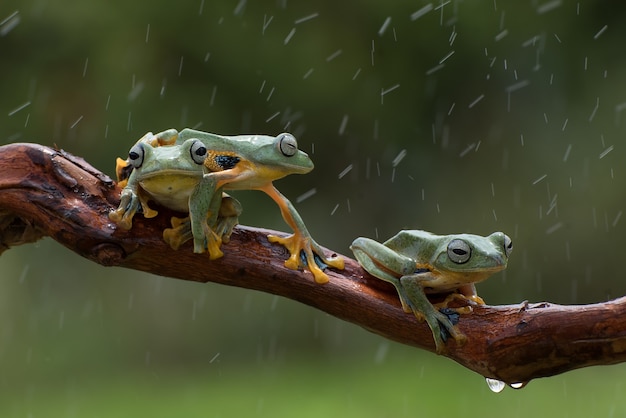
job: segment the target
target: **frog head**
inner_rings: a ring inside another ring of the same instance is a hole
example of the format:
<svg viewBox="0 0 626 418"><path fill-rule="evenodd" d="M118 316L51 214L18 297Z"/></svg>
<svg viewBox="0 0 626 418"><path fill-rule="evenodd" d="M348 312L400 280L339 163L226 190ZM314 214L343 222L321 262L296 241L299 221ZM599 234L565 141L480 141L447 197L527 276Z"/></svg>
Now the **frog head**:
<svg viewBox="0 0 626 418"><path fill-rule="evenodd" d="M298 148L297 142L294 136L288 133L281 133L275 137L267 136L258 136L251 138L251 142L255 151L255 160L260 164L275 172L275 176L283 177L289 174L304 174L310 172L314 167L313 163L308 154Z"/></svg>
<svg viewBox="0 0 626 418"><path fill-rule="evenodd" d="M157 176L161 176L174 174L191 175L197 176L202 174L202 166L207 154L206 148L202 142L198 140L190 139L177 146L154 147L146 143L139 142L133 146L129 152L128 160L133 169L137 171L139 177L145 179Z"/></svg>
<svg viewBox="0 0 626 418"><path fill-rule="evenodd" d="M164 206L183 212L188 211L187 204L190 194L203 176L203 164L207 154L207 150L203 143L196 139L190 139L178 145L154 147L146 142L139 142L133 146L129 152L128 163L134 169L129 179Z"/></svg>
<svg viewBox="0 0 626 418"><path fill-rule="evenodd" d="M429 260L433 269L445 275L451 281L456 281L460 283L480 282L492 274L506 268L509 256L512 250L512 240L502 232L496 232L486 237L469 234L462 234L442 236L436 238L437 245Z"/></svg>
<svg viewBox="0 0 626 418"><path fill-rule="evenodd" d="M228 187L234 189L246 188L250 189L267 184L291 174L304 174L310 172L314 166L309 156L298 148L296 139L290 133L282 133L276 136L258 135L242 135L226 137L203 133L203 136L199 138L207 145L208 155L204 163L209 172L218 172L224 170L233 170L232 174L229 174Z"/></svg>

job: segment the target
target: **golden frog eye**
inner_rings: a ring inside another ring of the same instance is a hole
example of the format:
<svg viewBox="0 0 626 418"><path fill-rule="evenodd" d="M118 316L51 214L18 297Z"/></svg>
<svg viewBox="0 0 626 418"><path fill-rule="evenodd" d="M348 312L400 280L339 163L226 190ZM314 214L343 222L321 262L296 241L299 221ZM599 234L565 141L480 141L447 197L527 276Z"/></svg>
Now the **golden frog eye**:
<svg viewBox="0 0 626 418"><path fill-rule="evenodd" d="M293 156L297 153L298 149L297 142L294 136L288 133L282 133L277 136L277 141L278 147L283 155L289 157Z"/></svg>
<svg viewBox="0 0 626 418"><path fill-rule="evenodd" d="M513 246L512 241L510 237L506 235L504 235L504 248L506 256L509 257L513 249Z"/></svg>
<svg viewBox="0 0 626 418"><path fill-rule="evenodd" d="M202 165L207 157L207 149L201 141L197 140L190 146L190 152L192 160L197 164Z"/></svg>
<svg viewBox="0 0 626 418"><path fill-rule="evenodd" d="M460 239L454 239L448 244L447 253L451 261L458 264L463 264L470 260L471 254L471 247L464 241Z"/></svg>
<svg viewBox="0 0 626 418"><path fill-rule="evenodd" d="M128 156L128 160L131 165L136 169L141 167L143 163L145 152L142 144L135 144L129 152Z"/></svg>

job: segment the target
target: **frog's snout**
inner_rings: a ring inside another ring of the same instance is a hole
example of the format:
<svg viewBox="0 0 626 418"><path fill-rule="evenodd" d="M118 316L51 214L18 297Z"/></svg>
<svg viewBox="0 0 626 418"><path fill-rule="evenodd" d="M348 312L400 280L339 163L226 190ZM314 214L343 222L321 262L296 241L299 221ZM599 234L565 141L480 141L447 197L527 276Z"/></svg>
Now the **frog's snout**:
<svg viewBox="0 0 626 418"><path fill-rule="evenodd" d="M498 250L498 254L503 260L502 264L506 266L507 261L509 257L513 250L513 245L512 241L510 237L504 233L499 231L500 232L495 232L489 236L490 240L499 247Z"/></svg>

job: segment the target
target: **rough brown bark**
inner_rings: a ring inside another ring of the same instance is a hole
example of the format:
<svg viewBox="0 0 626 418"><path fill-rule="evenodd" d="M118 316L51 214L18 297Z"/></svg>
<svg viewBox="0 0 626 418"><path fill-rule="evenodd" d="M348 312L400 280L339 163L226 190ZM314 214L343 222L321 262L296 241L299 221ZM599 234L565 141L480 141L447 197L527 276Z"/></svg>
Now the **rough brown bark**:
<svg viewBox="0 0 626 418"><path fill-rule="evenodd" d="M296 300L363 327L386 338L434 352L434 344L428 326L402 311L394 289L364 272L355 261L346 257L346 270L329 272L330 282L324 285L315 284L310 273L286 269L283 264L288 255L284 247L268 243L266 235L275 231L237 226L229 243L223 246L225 257L212 262L204 255L193 254L190 242L178 251L171 250L161 239L162 230L168 226L169 214L165 210L156 218L147 220L137 215L130 231L119 230L108 219L109 210L117 207L120 190L111 179L81 159L64 152L33 144L13 144L0 147L0 253L12 246L32 242L44 236L49 236L78 254L102 265L126 267L184 280L219 283L263 291ZM468 337L468 343L459 347L451 340L447 345L447 357L484 376L510 383L525 383L535 378L549 376L585 366L619 363L626 359L626 297L605 303L576 306L562 306L547 303L475 307L473 313L461 316L459 327Z"/></svg>

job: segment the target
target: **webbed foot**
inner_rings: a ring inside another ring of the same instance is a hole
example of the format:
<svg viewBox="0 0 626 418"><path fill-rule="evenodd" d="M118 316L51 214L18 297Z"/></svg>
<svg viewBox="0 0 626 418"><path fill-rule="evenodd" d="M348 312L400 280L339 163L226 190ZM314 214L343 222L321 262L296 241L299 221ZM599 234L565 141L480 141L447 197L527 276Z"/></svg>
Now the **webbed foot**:
<svg viewBox="0 0 626 418"><path fill-rule="evenodd" d="M298 233L285 237L280 237L273 235L268 235L268 240L273 243L278 243L286 247L290 253L290 257L285 262L285 267L295 270L303 264L309 269L313 275L316 282L322 284L329 281L328 275L322 270L327 266L339 269L344 269L344 261L340 256L326 257L321 248L311 237L304 236Z"/></svg>
<svg viewBox="0 0 626 418"><path fill-rule="evenodd" d="M426 296L420 284L416 282L414 276L403 276L400 280L400 284L397 289L404 306L409 308L420 321L425 319L430 328L435 344L436 352L439 354L446 352L446 342L448 337L452 337L458 345L462 345L466 342L467 338L457 327L459 321L460 313L455 309L450 308L436 309L430 302Z"/></svg>
<svg viewBox="0 0 626 418"><path fill-rule="evenodd" d="M220 248L223 240L220 235L216 233L206 225L203 226L203 234L197 237L193 235L190 217L183 218L173 217L171 219L172 228L168 228L163 231L163 239L173 250L178 250L182 244L193 238L194 246L194 253L201 253L208 252L211 260L222 257L223 253Z"/></svg>
<svg viewBox="0 0 626 418"><path fill-rule="evenodd" d="M440 310L433 310L426 313L415 310L413 312L416 318L421 321L425 319L431 330L435 344L437 354L442 354L447 350L445 344L449 337L452 337L458 345L462 345L466 343L467 337L458 329L457 325L459 321L460 313L451 308L443 308Z"/></svg>
<svg viewBox="0 0 626 418"><path fill-rule="evenodd" d="M224 193L222 199L215 227L213 228L216 234L221 237L221 238L224 243L228 243L232 234L234 228L238 223L238 218L242 212L242 206L238 200Z"/></svg>
<svg viewBox="0 0 626 418"><path fill-rule="evenodd" d="M450 336L456 341L457 345L462 345L466 343L467 337L462 333L461 333L456 325L459 320L460 314L453 309L449 308L445 308L435 312L434 318L426 316L426 319L432 331L436 347L436 352L440 354L446 351L445 343Z"/></svg>
<svg viewBox="0 0 626 418"><path fill-rule="evenodd" d="M172 228L168 228L163 231L163 235L164 241L170 245L172 249L177 250L183 244L193 238L190 219L189 217L184 218L172 217L171 220ZM216 236L221 237L221 241L224 243L228 243L233 230L238 223L238 219L228 216L228 217L219 217L214 231Z"/></svg>
<svg viewBox="0 0 626 418"><path fill-rule="evenodd" d="M181 245L189 240L193 237L191 229L190 217L183 218L173 217L172 216L171 221L172 228L168 228L163 231L163 239L172 249L177 250L179 249Z"/></svg>
<svg viewBox="0 0 626 418"><path fill-rule="evenodd" d="M151 218L156 216L158 212L150 208L148 204L149 197L139 191L136 193L130 188L125 188L122 190L119 207L109 213L109 219L117 224L122 229L130 230L132 226L132 221L135 214L141 210L145 218Z"/></svg>
<svg viewBox="0 0 626 418"><path fill-rule="evenodd" d="M232 234L234 228L238 223L238 218L242 211L241 205L238 200L224 193L222 197L217 219L214 226L209 228L218 237L220 237L222 243L228 243ZM172 227L164 230L163 235L164 241L170 245L175 251L182 245L193 238L193 234L192 230L190 216L185 218L171 217L171 223Z"/></svg>
<svg viewBox="0 0 626 418"><path fill-rule="evenodd" d="M194 253L201 253L208 252L210 261L212 260L220 258L224 255L220 248L222 243L221 237L217 234L205 224L203 229L204 229L204 237L196 237L195 234L193 239L194 245Z"/></svg>
<svg viewBox="0 0 626 418"><path fill-rule="evenodd" d="M116 210L109 212L109 219L119 226L121 228L129 231L132 227L132 219L137 209L130 211L120 205Z"/></svg>
<svg viewBox="0 0 626 418"><path fill-rule="evenodd" d="M437 309L442 310L446 310L455 312L459 314L468 314L473 312L472 304L485 305L484 300L479 296L475 294L467 296L460 293L455 292L450 294L441 302L433 304ZM458 307L449 307L449 304L455 300L459 300L463 302L467 303L467 305Z"/></svg>

